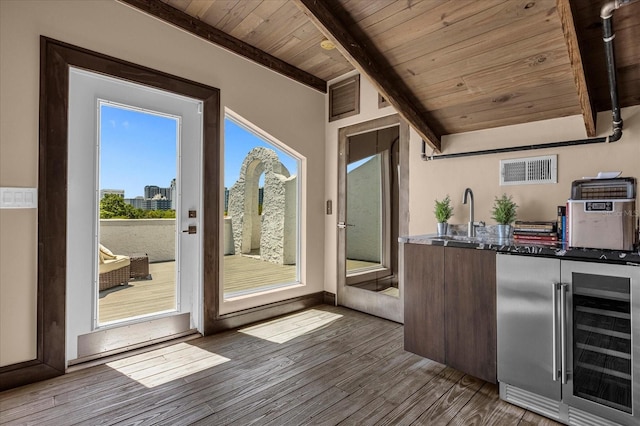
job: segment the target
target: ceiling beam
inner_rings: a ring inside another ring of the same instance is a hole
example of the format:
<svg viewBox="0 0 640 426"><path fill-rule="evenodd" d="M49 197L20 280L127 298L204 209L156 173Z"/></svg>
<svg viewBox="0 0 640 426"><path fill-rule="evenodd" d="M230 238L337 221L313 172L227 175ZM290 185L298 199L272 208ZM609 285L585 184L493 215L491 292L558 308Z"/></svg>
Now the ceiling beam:
<svg viewBox="0 0 640 426"><path fill-rule="evenodd" d="M323 93L327 92L326 81L277 58L228 34L185 13L159 0L118 0L121 2L143 11L148 14L197 36L268 68L274 71Z"/></svg>
<svg viewBox="0 0 640 426"><path fill-rule="evenodd" d="M586 81L585 71L579 47L573 15L569 0L556 0L558 14L562 25L562 28L567 46L576 88L585 125L587 136L592 137L596 136L596 119L597 119L595 107L590 97Z"/></svg>
<svg viewBox="0 0 640 426"><path fill-rule="evenodd" d="M426 121L425 113L418 109L421 104L408 88L383 56L363 32L359 30L356 24L338 2L322 0L294 0L297 5L326 37L334 43L342 55L356 68L371 81L374 86L396 109L399 113L436 152L441 152L441 134L440 125L433 120Z"/></svg>

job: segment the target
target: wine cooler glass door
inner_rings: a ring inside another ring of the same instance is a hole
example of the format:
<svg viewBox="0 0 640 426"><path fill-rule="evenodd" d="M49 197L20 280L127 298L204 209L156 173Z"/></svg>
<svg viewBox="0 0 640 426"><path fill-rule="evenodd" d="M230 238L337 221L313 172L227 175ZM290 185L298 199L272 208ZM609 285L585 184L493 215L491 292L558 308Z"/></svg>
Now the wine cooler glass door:
<svg viewBox="0 0 640 426"><path fill-rule="evenodd" d="M631 266L575 262L561 262L562 282L570 284L565 311L567 328L566 352L568 369L568 383L563 390L563 400L569 405L624 424L637 424L640 409L638 383L640 371L634 371L633 360L639 359L638 341L638 320L631 312L638 312L638 301L631 298L640 290L640 268Z"/></svg>

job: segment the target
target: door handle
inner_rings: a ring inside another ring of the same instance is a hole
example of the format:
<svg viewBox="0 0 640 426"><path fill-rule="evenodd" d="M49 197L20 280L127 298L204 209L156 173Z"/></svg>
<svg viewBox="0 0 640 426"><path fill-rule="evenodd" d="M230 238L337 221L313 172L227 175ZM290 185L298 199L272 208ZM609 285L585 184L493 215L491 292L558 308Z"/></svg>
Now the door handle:
<svg viewBox="0 0 640 426"><path fill-rule="evenodd" d="M340 229L344 229L349 226L353 227L356 225L351 224L347 224L343 222L338 222L337 227Z"/></svg>
<svg viewBox="0 0 640 426"><path fill-rule="evenodd" d="M194 225L190 225L187 230L184 230L181 232L191 234L196 234L197 232L197 227Z"/></svg>

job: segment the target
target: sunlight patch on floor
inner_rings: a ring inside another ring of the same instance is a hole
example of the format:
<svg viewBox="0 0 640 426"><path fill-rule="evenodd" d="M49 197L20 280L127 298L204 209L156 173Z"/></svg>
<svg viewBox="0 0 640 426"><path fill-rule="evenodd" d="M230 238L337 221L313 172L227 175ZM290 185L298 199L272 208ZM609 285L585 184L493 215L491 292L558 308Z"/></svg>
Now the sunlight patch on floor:
<svg viewBox="0 0 640 426"><path fill-rule="evenodd" d="M300 314L296 314L246 328L240 329L239 332L275 343L284 343L319 329L339 319L343 315L313 309L309 309Z"/></svg>
<svg viewBox="0 0 640 426"><path fill-rule="evenodd" d="M118 365L118 362L108 363L107 365L141 384L147 388L151 388L171 382L228 362L230 359L195 346L183 344L187 347L176 353L166 355L162 355L144 362L144 368L140 368L139 363L137 369L131 365Z"/></svg>

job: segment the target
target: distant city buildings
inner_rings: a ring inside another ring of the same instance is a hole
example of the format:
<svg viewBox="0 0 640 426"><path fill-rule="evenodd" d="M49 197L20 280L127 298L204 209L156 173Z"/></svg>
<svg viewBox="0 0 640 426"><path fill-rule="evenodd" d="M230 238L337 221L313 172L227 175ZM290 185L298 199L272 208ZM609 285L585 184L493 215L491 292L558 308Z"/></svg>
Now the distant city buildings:
<svg viewBox="0 0 640 426"><path fill-rule="evenodd" d="M131 205L136 208L144 210L175 210L176 194L176 179L171 180L170 187L161 187L153 185L148 185L144 187L144 196L140 196L133 198L125 198L125 191L120 189L100 189L100 195L101 200L106 194L115 194L121 196L124 200L124 202Z"/></svg>
<svg viewBox="0 0 640 426"><path fill-rule="evenodd" d="M177 188L175 177L171 182L169 187L161 187L154 185L148 185L144 187L144 196L140 196L133 198L125 198L125 191L121 189L100 189L100 198L103 198L105 194L114 194L118 195L124 199L125 203L129 204L136 208L144 210L176 210L177 194ZM229 190L226 186L224 189L224 211L228 212L229 196ZM258 204L262 206L264 195L264 188L258 188Z"/></svg>

